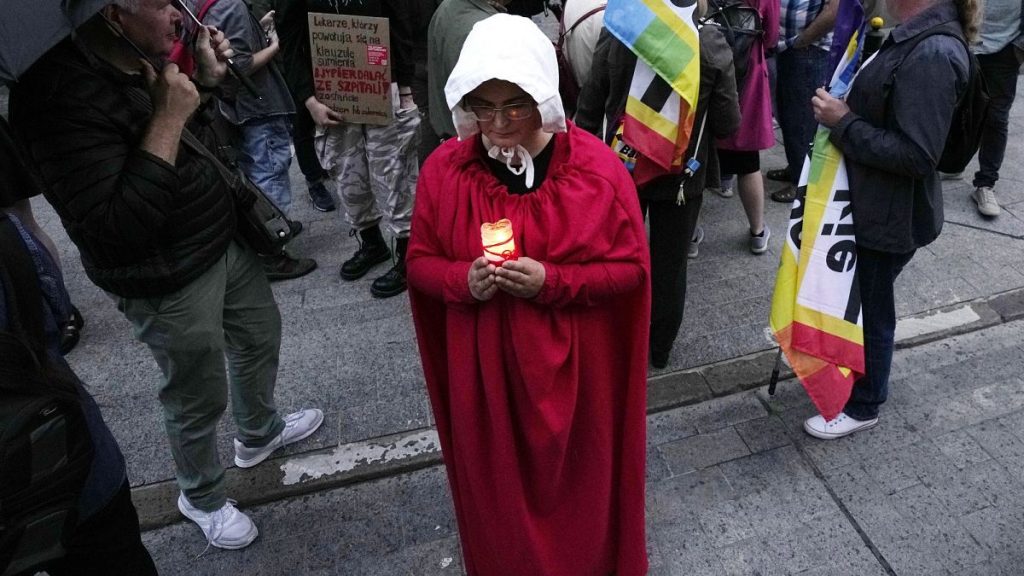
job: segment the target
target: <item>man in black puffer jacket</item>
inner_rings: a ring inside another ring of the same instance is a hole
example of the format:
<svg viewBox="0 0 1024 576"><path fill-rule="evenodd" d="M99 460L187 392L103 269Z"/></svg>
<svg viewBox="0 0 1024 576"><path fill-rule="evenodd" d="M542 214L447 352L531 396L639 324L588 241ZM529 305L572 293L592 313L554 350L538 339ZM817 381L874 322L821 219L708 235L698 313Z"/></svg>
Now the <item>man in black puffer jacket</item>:
<svg viewBox="0 0 1024 576"><path fill-rule="evenodd" d="M202 29L197 40L195 85L171 63L157 72L118 34L122 34L152 60L161 60L169 54L182 17L166 0L117 0L48 53L21 78L11 95L11 122L43 179L46 195L81 254L85 270L93 282L116 298L119 308L132 323L138 339L149 346L164 376L159 394L180 488L179 510L198 524L212 545L232 549L248 546L257 536L256 526L227 500L217 448L217 424L226 406L229 387L223 358L228 357L232 402L237 431L235 463L242 468L256 465L277 448L312 434L324 419L320 410L306 410L281 418L273 401L280 342L280 316L257 254L235 239L236 221L231 193L212 162L180 140L185 129L210 144L210 130L192 119L203 100L199 92L214 88L224 76L230 45L220 32Z"/></svg>

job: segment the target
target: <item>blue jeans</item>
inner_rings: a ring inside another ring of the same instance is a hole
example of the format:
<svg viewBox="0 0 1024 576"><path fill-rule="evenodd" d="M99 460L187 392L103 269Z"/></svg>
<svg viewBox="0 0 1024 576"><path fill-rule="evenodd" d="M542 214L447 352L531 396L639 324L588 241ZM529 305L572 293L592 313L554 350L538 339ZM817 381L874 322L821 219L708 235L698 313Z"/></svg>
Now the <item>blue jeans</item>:
<svg viewBox="0 0 1024 576"><path fill-rule="evenodd" d="M864 337L865 375L855 382L850 398L843 411L856 420L870 420L878 416L880 406L886 401L888 394L888 383L894 346L894 335L896 323L894 297L894 281L914 255L914 251L904 254L895 254L877 251L857 246L857 278L862 307Z"/></svg>
<svg viewBox="0 0 1024 576"><path fill-rule="evenodd" d="M973 183L975 187L985 186L990 187L994 186L999 177L998 173L1004 158L1007 141L1009 115L1016 93L1019 63L1013 44L1009 44L1000 51L992 54L982 54L977 56L981 71L991 98L991 103L982 134L978 156L979 168L975 175Z"/></svg>
<svg viewBox="0 0 1024 576"><path fill-rule="evenodd" d="M802 49L790 48L776 55L777 77L776 91L777 105L777 117L782 132L784 148L792 179L792 183L796 186L817 126L813 116L811 101L816 89L826 84L828 73L828 51L812 46Z"/></svg>
<svg viewBox="0 0 1024 576"><path fill-rule="evenodd" d="M239 164L243 171L275 204L282 212L287 213L291 203L291 190L289 172L291 161L291 129L289 117L284 115L249 120L241 126L242 141L239 152Z"/></svg>

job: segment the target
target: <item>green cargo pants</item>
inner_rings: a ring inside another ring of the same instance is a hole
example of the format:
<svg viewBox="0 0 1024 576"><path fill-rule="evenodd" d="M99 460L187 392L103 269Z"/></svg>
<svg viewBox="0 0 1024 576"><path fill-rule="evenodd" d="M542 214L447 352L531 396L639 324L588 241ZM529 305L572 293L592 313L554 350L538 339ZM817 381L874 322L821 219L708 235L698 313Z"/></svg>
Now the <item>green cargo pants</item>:
<svg viewBox="0 0 1024 576"><path fill-rule="evenodd" d="M148 345L163 374L159 397L164 412L165 426L175 464L178 484L192 505L204 511L215 511L225 503L224 470L217 453L217 424L226 407L229 388L238 439L250 445L265 445L284 429L284 424L274 402L274 389L278 366L281 331L280 314L258 258L252 250L233 241L221 259L196 280L176 292L157 298L119 298L118 307L133 324L136 339Z"/></svg>

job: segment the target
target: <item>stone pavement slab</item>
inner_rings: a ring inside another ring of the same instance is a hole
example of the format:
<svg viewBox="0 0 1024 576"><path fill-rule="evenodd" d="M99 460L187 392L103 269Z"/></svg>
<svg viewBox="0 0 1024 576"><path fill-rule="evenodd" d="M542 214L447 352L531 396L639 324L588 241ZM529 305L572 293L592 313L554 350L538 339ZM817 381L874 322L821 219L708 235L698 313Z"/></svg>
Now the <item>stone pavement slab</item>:
<svg viewBox="0 0 1024 576"><path fill-rule="evenodd" d="M295 253L317 258L321 268L304 278L273 286L282 313L284 333L277 399L285 411L315 404L324 409L328 420L315 436L284 451L284 456L362 443L427 428L433 425L419 367L407 298L371 299L368 288L375 274L349 284L336 277L339 265L356 247L340 212L321 213L311 209L298 168L293 166L293 216L307 225L293 246ZM698 259L691 261L687 314L667 370L652 372L652 390L660 392L659 409L697 402L758 385L772 354L766 327L779 243L790 207L766 200L766 219L776 235L768 254L756 257L747 251L745 221L737 198L725 199L708 194L702 219L707 235ZM1024 145L1012 136L997 193L1006 210L994 221L979 217L968 197L969 181L947 183L944 192L947 222L940 239L917 254L897 283L897 312L902 317L954 310L984 299L1002 323L1024 315L1024 224ZM157 368L146 349L132 339L130 326L116 310L113 300L88 282L77 253L51 208L40 198L32 203L38 219L58 244L69 292L87 319L82 341L67 359L92 390L127 457L131 482L137 488L165 489L174 478L156 397L159 380ZM900 429L875 442L888 451L907 449L923 442L922 435L958 433L994 418L1020 424L1018 390L1023 383L1006 375L1016 370L1003 367L995 380L971 389L969 397L958 396L959 380L974 380L1000 358L999 349L1019 362L1020 353L1012 347L960 350L948 339L900 353L917 360L901 363L894 371L892 420L902 422ZM789 400L773 399L780 412L743 414L735 400L717 400L734 412L727 420L753 457L788 449L757 429L798 431L803 399L798 393ZM732 448L725 455L741 456L735 438L721 428L710 428L687 416L667 415L662 426L651 425L668 442L680 442L693 435L717 435ZM984 521L1020 524L1018 514L981 508L962 517L976 520L964 525L992 550L1018 544L1006 535L981 532ZM856 443L823 449L808 446L800 453L826 469L852 466L865 456ZM979 457L963 437L952 437L943 445L955 467ZM677 477L665 455L653 450L648 476L663 482ZM393 566L404 566L439 550L432 545L403 549ZM222 458L229 464L234 424L224 418L219 429ZM1024 457L1007 453L997 461L1019 483ZM721 564L714 549L692 543L693 557ZM1024 131L1024 113L1018 102L1011 115L1011 135ZM782 165L780 146L761 155L765 169ZM715 460L689 461L695 475L716 469ZM671 568L692 561L654 555L656 566ZM740 373L728 365L738 357L762 371ZM999 341L1020 336L995 329L983 331ZM707 368L697 377L680 372L691 368ZM959 360L971 362L973 373L953 364ZM927 403L916 400L918 394L935 394ZM1002 555L991 561L1011 566ZM0 92L0 109L5 108L5 95ZM959 512L979 504L968 501ZM962 565L963 574L977 567Z"/></svg>
<svg viewBox="0 0 1024 576"><path fill-rule="evenodd" d="M277 400L284 411L315 405L325 410L326 424L311 438L282 452L286 456L365 442L428 428L433 424L425 391L406 297L374 300L367 289L375 273L353 283L344 282L336 275L341 262L357 248L340 211L322 214L311 208L298 167L293 167L293 215L307 226L293 244L294 253L316 257L321 267L307 277L273 285L284 323ZM790 207L766 200L767 220L777 235L767 256L753 256L746 248L745 220L738 198L724 199L709 193L701 220L708 234L697 259L690 262L687 314L667 370L651 372L651 408L658 411L764 385L775 358L766 323L778 260L778 240ZM40 197L33 204L40 223L57 240L70 294L87 319L82 341L67 358L98 400L127 457L131 482L135 488L151 488L162 494L174 476L156 395L160 380L157 368L145 347L134 341L129 323L116 311L114 301L87 280L74 245L69 241L53 211ZM920 316L925 324L950 316L961 329L972 329L1024 315L1024 237L1011 210L995 220L984 220L973 211L963 181L946 186L947 225L937 242L919 251L897 283L897 309L900 317ZM1009 208L1024 211L1024 164L1016 143L1009 149L999 188ZM222 459L229 465L235 424L224 417L219 429ZM783 163L780 146L762 155L762 163L767 169ZM944 409L958 418L968 418L975 407L955 405ZM173 513L173 500L166 501L154 517ZM1024 114L1018 105L1012 113L1016 123ZM973 313L979 317L975 324L960 321ZM946 333L930 331L919 343ZM995 297L989 307L974 304Z"/></svg>
<svg viewBox="0 0 1024 576"><path fill-rule="evenodd" d="M653 576L862 574L876 576L1019 576L1024 544L1024 384L1017 373L1024 344L1024 321L1016 321L896 352L893 366L899 374L877 427L830 443L804 435L801 420L815 412L796 381L784 380L774 398L761 388L649 415L648 463L666 467L648 476L647 503L648 547ZM260 539L240 553L208 549L197 528L184 521L143 534L162 571L170 574L457 575L464 572L443 468L436 465L421 470L248 508L261 530ZM915 390L913 380L937 372L960 375L945 389ZM970 417L948 417L952 406L975 407L960 412ZM960 367L976 358L971 378L961 374Z"/></svg>

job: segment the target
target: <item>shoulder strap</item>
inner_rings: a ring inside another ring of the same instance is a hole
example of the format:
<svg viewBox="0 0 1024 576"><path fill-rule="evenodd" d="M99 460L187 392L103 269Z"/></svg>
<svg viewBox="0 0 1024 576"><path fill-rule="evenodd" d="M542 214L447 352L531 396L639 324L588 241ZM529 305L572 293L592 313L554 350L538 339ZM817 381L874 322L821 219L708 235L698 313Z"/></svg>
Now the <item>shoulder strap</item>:
<svg viewBox="0 0 1024 576"><path fill-rule="evenodd" d="M902 57L893 68L893 77L908 56L912 53L921 42L930 37L938 35L943 35L957 38L967 53L969 61L971 52L966 40L961 34L957 34L955 31L947 29L944 25L938 25L931 28L917 35L910 40L911 44Z"/></svg>
<svg viewBox="0 0 1024 576"><path fill-rule="evenodd" d="M237 177L233 171L219 158L211 151L187 128L183 128L182 133L182 143L195 152L212 162L224 182L233 187L237 184ZM139 88L133 86L126 88L126 92L130 98L144 110L149 111L152 107L147 95Z"/></svg>
<svg viewBox="0 0 1024 576"><path fill-rule="evenodd" d="M560 27L558 41L558 46L562 45L565 37L570 34L581 24L589 18L600 12L604 11L607 7L602 5L594 8L584 14L579 18L566 30L564 26L564 19L560 20Z"/></svg>
<svg viewBox="0 0 1024 576"><path fill-rule="evenodd" d="M203 21L206 14L212 6L214 4L218 1L216 0L207 0L200 9L196 16L198 20Z"/></svg>
<svg viewBox="0 0 1024 576"><path fill-rule="evenodd" d="M911 44L900 59L893 68L892 72L884 88L889 89L894 85L896 74L906 59L917 47L921 42L930 37L938 35L943 35L956 38L964 48L968 61L968 79L970 79L975 73L971 50L962 34L959 34L952 30L945 28L945 25L939 25L931 28L917 35L910 40ZM968 91L965 91L958 100L957 105L965 97Z"/></svg>

